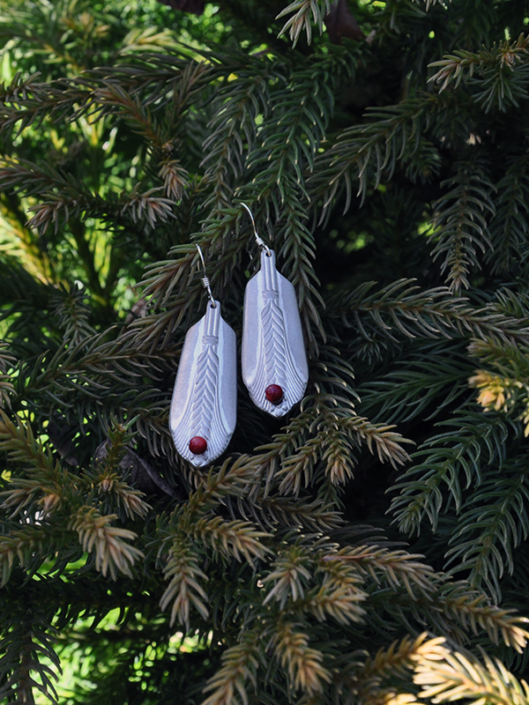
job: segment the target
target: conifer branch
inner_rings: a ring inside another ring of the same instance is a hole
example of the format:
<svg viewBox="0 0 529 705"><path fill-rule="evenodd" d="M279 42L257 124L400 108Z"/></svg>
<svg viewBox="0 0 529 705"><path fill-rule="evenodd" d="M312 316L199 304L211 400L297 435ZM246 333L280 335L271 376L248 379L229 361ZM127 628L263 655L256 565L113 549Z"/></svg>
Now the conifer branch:
<svg viewBox="0 0 529 705"><path fill-rule="evenodd" d="M512 339L524 344L529 337L528 313L520 305L514 310L507 292L499 292L495 301L478 308L473 307L465 297L452 296L448 288L443 287L422 291L410 280L403 279L395 282L377 292L370 293L376 283L370 282L363 284L349 294L337 296L327 302L327 315L348 327L355 327L363 338L370 342L375 336L397 343L401 337L412 339L416 337L437 339L444 337L471 336L485 340L495 335L507 343Z"/></svg>
<svg viewBox="0 0 529 705"><path fill-rule="evenodd" d="M20 159L16 161L4 159L0 172L0 186L17 192L22 191L29 195L38 194L41 200L28 209L33 215L28 222L28 228L36 228L42 234L52 225L55 233L71 219L78 218L85 212L93 217L113 219L130 218L134 223L145 220L153 227L158 222L166 222L172 215L172 201L166 198L154 195L160 188L155 188L142 193L137 185L130 194L121 194L120 200L106 200L89 192L85 185L76 181L71 175L63 175L50 166L42 167Z"/></svg>
<svg viewBox="0 0 529 705"><path fill-rule="evenodd" d="M519 100L525 98L527 79L526 65L528 60L529 37L521 34L515 42L501 41L491 49L485 48L478 52L461 50L430 65L439 69L429 80L441 84L440 91L445 90L451 83L457 88L460 84L466 82L475 75L480 77L474 82L478 89L473 98L483 106L484 111L489 112L493 106L504 112L510 105L519 106Z"/></svg>
<svg viewBox="0 0 529 705"><path fill-rule="evenodd" d="M344 625L353 622L361 622L365 620L366 611L361 604L366 600L367 594L354 567L342 561L331 561L335 556L322 555L323 551L319 551L316 574L322 578L321 586L311 590L306 599L299 601L303 609L309 610L322 622L328 615L338 623Z"/></svg>
<svg viewBox="0 0 529 705"><path fill-rule="evenodd" d="M207 619L209 612L207 605L207 595L199 580L207 581L207 577L199 567L197 557L188 539L178 535L173 538L164 570L165 577L170 581L160 601L160 606L164 611L172 601L170 624L173 625L176 620L182 625L189 628L190 614L191 605L196 609L203 619Z"/></svg>
<svg viewBox="0 0 529 705"><path fill-rule="evenodd" d="M126 542L136 538L136 534L129 530L112 526L112 522L118 517L114 514L103 516L93 507L83 506L72 517L69 528L78 533L79 540L84 550L90 553L95 552L95 568L105 576L109 573L113 580L117 580L118 572L132 578L132 568L135 562L144 556L140 550Z"/></svg>
<svg viewBox="0 0 529 705"><path fill-rule="evenodd" d="M47 480L56 481L58 486L62 478L60 465L54 461L50 449L45 450L42 444L35 438L30 424L18 418L16 426L4 412L0 410L0 450L6 452L11 461L24 464L29 472L35 472L45 476Z"/></svg>
<svg viewBox="0 0 529 705"><path fill-rule="evenodd" d="M468 350L471 355L479 358L480 362L494 369L494 373L484 370L479 370L476 377L469 379L469 384L483 390L477 401L486 409L500 411L507 413L511 412L517 401L521 398L525 401L529 376L529 366L527 360L527 345L510 342L502 343L497 339L491 336L486 340L474 340L469 346ZM494 377L498 385L496 390L492 389L492 384ZM525 299L522 295L518 303L525 306Z"/></svg>
<svg viewBox="0 0 529 705"><path fill-rule="evenodd" d="M359 688L359 702L392 705L417 702L413 695L404 693L399 694L391 687L384 687L384 680L395 673L402 677L408 669L414 669L413 682L423 687L418 696L436 703L450 702L456 699L468 698L473 702L525 705L529 700L529 688L523 680L520 684L498 660L495 664L484 654L485 667L472 655L450 650L445 645L446 641L443 636L425 641L426 634L422 634L413 642L407 637L401 643L394 642L389 649L379 651L375 657L367 660L355 678L353 687Z"/></svg>
<svg viewBox="0 0 529 705"><path fill-rule="evenodd" d="M419 418L430 420L442 415L452 404L468 397L468 391L461 386L461 381L474 371L461 341L448 345L445 341L438 343L426 342L413 344L413 352L408 355L405 363L357 387L358 393L362 401L360 410L370 417L386 419L387 423L406 423Z"/></svg>
<svg viewBox="0 0 529 705"><path fill-rule="evenodd" d="M439 426L447 428L453 427L455 430L432 437L413 457L418 458L425 457L426 461L414 466L407 470L393 489L400 490L400 496L392 500L392 508L402 530L407 532L420 531L421 521L427 516L435 530L445 500L440 487L446 486L457 510L462 506L463 489L479 483L481 479L483 455L487 463L492 464L500 447L510 433L508 427L500 417L492 417L486 418L473 412L460 412L454 421L442 421ZM447 446L447 434L452 442L452 446Z"/></svg>
<svg viewBox="0 0 529 705"><path fill-rule="evenodd" d="M508 167L502 179L496 184L497 194L496 213L489 225L489 230L492 246L487 254L487 261L492 263L494 272L510 272L522 256L525 238L529 228L525 215L524 203L529 195L529 178L528 169L529 165L524 154L522 157L508 159Z"/></svg>
<svg viewBox="0 0 529 705"><path fill-rule="evenodd" d="M22 204L22 199L14 193L5 193L0 196L0 222L2 226L4 246L7 250L9 242L11 265L10 269L13 276L19 265L18 260L23 260L25 270L38 281L45 284L56 280L56 275L54 271L54 266L49 256L39 245L38 238L27 226L27 219ZM4 262L9 258L5 257Z"/></svg>
<svg viewBox="0 0 529 705"><path fill-rule="evenodd" d="M64 341L70 341L74 346L79 346L95 334L94 328L90 325L89 318L91 312L86 300L86 293L84 289L75 284L68 288L64 287L63 295L56 298L55 314L59 320L59 326L64 332Z"/></svg>
<svg viewBox="0 0 529 705"><path fill-rule="evenodd" d="M203 145L205 156L202 165L206 167L204 182L213 184L213 204L216 210L231 205L233 192L229 185L232 177L238 178L244 171L245 153L253 148L256 138L257 129L256 120L260 114L268 118L269 108L269 80L284 80L275 68L275 62L252 61L250 66L240 66L236 68L238 77L236 84L227 83L220 87L216 99L216 109L209 126L211 131Z"/></svg>
<svg viewBox="0 0 529 705"><path fill-rule="evenodd" d="M11 376L8 371L16 362L15 358L7 352L9 349L7 343L0 341L0 408L7 409L10 405L10 396L15 394L15 390L11 380Z"/></svg>
<svg viewBox="0 0 529 705"><path fill-rule="evenodd" d="M155 195L161 188L153 188L141 194L136 186L132 192L122 197L123 205L119 214L129 216L134 223L140 222L145 219L153 229L158 222L166 223L172 216L172 201L167 198Z"/></svg>
<svg viewBox="0 0 529 705"><path fill-rule="evenodd" d="M96 489L104 500L105 495L109 495L111 504L118 509L123 509L126 516L131 519L138 517L145 518L151 508L149 504L142 499L143 493L131 487L125 482L121 480L119 473L104 470L94 475L93 479Z"/></svg>
<svg viewBox="0 0 529 705"><path fill-rule="evenodd" d="M310 595L305 600L293 605L311 613L321 622L330 617L339 624L345 626L352 622L362 622L366 611L359 605L366 597L365 593L358 589L354 589L350 586L335 587L330 580L318 589L312 590Z"/></svg>
<svg viewBox="0 0 529 705"><path fill-rule="evenodd" d="M2 678L0 689L0 698L19 703L26 703L32 705L36 702L33 690L37 690L48 700L54 704L59 701L53 681L58 681L58 675L61 671L59 659L52 645L56 631L49 623L34 594L30 593L24 610L16 608L6 615L2 625L2 639L0 643L3 656L0 660L0 674ZM48 663L42 661L48 659Z"/></svg>
<svg viewBox="0 0 529 705"><path fill-rule="evenodd" d="M58 81L54 84L38 82L39 73L24 78L20 72L13 77L9 85L3 85L0 90L0 131L8 137L16 128L18 134L31 127L39 128L45 119L50 116L58 122L67 118L74 109L80 111L88 106L91 100L91 92L82 86L65 81Z"/></svg>
<svg viewBox="0 0 529 705"><path fill-rule="evenodd" d="M281 610L291 600L296 601L304 598L306 587L311 576L312 561L303 547L294 545L279 555L273 565L274 570L264 579L264 584L273 583L273 587L268 592L263 604L273 600L277 601Z"/></svg>
<svg viewBox="0 0 529 705"><path fill-rule="evenodd" d="M173 201L178 201L183 195L183 193L188 184L188 178L187 171L183 168L178 159L173 159L165 158L160 164L158 175L163 181L166 197Z"/></svg>
<svg viewBox="0 0 529 705"><path fill-rule="evenodd" d="M162 149L166 141L165 137L160 133L160 129L157 123L150 114L148 107L142 104L138 96L132 96L119 82L105 79L100 87L95 88L92 99L98 104L104 107L106 114L121 115L131 126L133 130L154 147Z"/></svg>
<svg viewBox="0 0 529 705"><path fill-rule="evenodd" d="M526 512L529 495L524 471L527 461L527 455L513 459L507 459L502 464L502 472L500 477L488 478L466 499L464 512L460 516L446 555L448 565L452 565L451 572L455 573L464 570L470 570L469 585L477 585L484 582L492 596L499 602L501 592L499 581L507 571L511 575L514 571L513 551L529 534L529 522Z"/></svg>
<svg viewBox="0 0 529 705"><path fill-rule="evenodd" d="M227 522L217 516L212 518L206 517L193 524L192 530L197 541L202 542L213 550L213 555L222 555L229 559L234 558L239 562L243 558L251 564L254 558L264 558L269 551L262 543L262 539L267 538L269 534L256 530L252 524L238 520Z"/></svg>
<svg viewBox="0 0 529 705"><path fill-rule="evenodd" d="M186 513L191 516L196 513L206 512L223 500L227 496L245 496L248 490L256 481L253 460L250 456L240 456L234 461L229 459L224 462L218 473L210 471L205 479L190 496L186 509Z"/></svg>
<svg viewBox="0 0 529 705"><path fill-rule="evenodd" d="M275 654L281 665L287 672L290 683L295 690L302 690L309 696L323 691L324 684L332 679L328 670L323 665L323 654L319 651L310 647L308 635L300 630L299 625L286 621L280 621L275 628L272 638Z"/></svg>
<svg viewBox="0 0 529 705"><path fill-rule="evenodd" d="M329 408L323 398L317 401L312 411L314 418L310 429L315 434L302 445L298 441L295 452L289 452L288 457L283 460L281 469L276 476L281 479L280 492L298 495L303 479L305 487L310 485L315 465L320 457L325 463L325 473L333 484L343 483L352 476L352 469L355 463L352 447L361 448L364 444L372 454L376 453L381 463L388 462L394 467L405 463L410 458L401 444L410 442L395 432L391 426L371 423L368 419L358 416L351 408L341 407ZM281 434L277 438L292 441L288 434ZM276 449L282 456L286 449L281 449L281 445L277 442Z"/></svg>
<svg viewBox="0 0 529 705"><path fill-rule="evenodd" d="M261 660L262 634L257 630L246 630L242 635L240 643L227 649L222 656L222 668L209 680L204 692L212 692L201 705L247 705L248 701L246 682L249 681L257 688L257 681L256 674Z"/></svg>
<svg viewBox="0 0 529 705"><path fill-rule="evenodd" d="M317 157L315 165L315 175L309 182L316 196L323 197L322 219L343 185L346 191L345 212L350 208L353 195L352 191L353 181L358 180L358 196L365 199L369 186L377 187L383 179L390 180L399 164L409 165L413 177L413 161L418 157L426 160L417 175L427 180L439 170L440 162L438 150L426 137L432 114L445 107L445 101L436 96L423 95L407 99L394 107L370 109L367 114L371 122L349 128L339 135L332 147Z"/></svg>
<svg viewBox="0 0 529 705"><path fill-rule="evenodd" d="M334 531L343 525L343 520L339 512L333 510L320 499L313 502L307 502L306 498L296 501L290 497L266 496L262 490L257 494L250 491L248 498L237 498L236 503L237 514L245 519L251 519L265 530L269 531L279 525L291 528L302 527L312 531L327 533ZM233 502L229 502L232 517L236 517L233 508Z"/></svg>
<svg viewBox="0 0 529 705"><path fill-rule="evenodd" d="M121 395L126 394L124 388L135 388L139 377L145 375L154 380L159 374L160 355L153 356L132 346L129 341L122 339L108 341L105 334L97 334L87 339L83 340L79 346L60 346L53 355L44 353L40 359L29 368L20 365L20 382L17 389L18 399L27 398L33 394L41 394L46 398L48 385L53 382L55 386L55 393L50 397L53 402L59 402L68 408L71 404L72 393L76 399L94 400L98 394L111 395L113 388L121 387ZM115 396L112 405L109 405L109 417L120 405ZM142 402L136 395L136 401Z"/></svg>
<svg viewBox="0 0 529 705"><path fill-rule="evenodd" d="M295 0L277 15L276 20L291 13L296 13L285 24L278 36L284 35L288 30L293 46L295 46L303 29L306 31L307 41L310 45L312 37L312 21L316 24L321 34L323 31L323 24L324 16L330 12L330 0Z"/></svg>
<svg viewBox="0 0 529 705"><path fill-rule="evenodd" d="M400 679L405 680L408 672L423 652L428 653L433 643L426 641L428 635L424 632L414 640L407 636L399 642L393 642L388 649L380 649L374 657L368 657L364 663L357 671L353 677L345 677L343 685L338 681L342 688L354 689L357 693L358 701L363 705L386 705L399 703L395 689L395 680ZM391 680L392 684L383 686ZM414 702L411 698L408 702ZM400 701L404 705L405 701Z"/></svg>
<svg viewBox="0 0 529 705"><path fill-rule="evenodd" d="M116 514L103 515L94 507L83 505L82 488L87 489L98 476L87 475L80 481L61 468L34 438L29 423L26 427L20 422L16 427L4 414L0 434L0 449L8 451L11 461L31 465L26 471L29 475L29 479L15 478L3 495L2 509L10 511L12 517L25 512L39 512L42 517L38 522L43 525L43 519L55 519L50 527L28 528L12 532L4 540L2 567L4 581L8 579L15 556L26 566L37 546L40 554L51 540L50 534L59 518L55 516L60 510L68 509L72 512L68 528L77 533L84 550L95 553L95 567L105 575L109 573L114 580L119 572L132 577L131 568L135 561L144 555L137 549L125 542L136 537L132 531L111 526ZM103 493L113 492L113 505L119 507L124 506L126 514L144 516L149 506L142 502L139 493L118 480L102 476L98 488ZM69 536L63 534L67 541Z"/></svg>
<svg viewBox="0 0 529 705"><path fill-rule="evenodd" d="M417 660L414 670L414 683L422 687L420 697L429 698L438 703L453 701L456 698L464 698L476 703L489 701L505 705L526 705L529 701L529 687L525 681L518 681L497 659L495 663L483 653L484 666L476 659L458 652L452 652L444 646L444 638L430 641L430 651L421 655Z"/></svg>
<svg viewBox="0 0 529 705"><path fill-rule="evenodd" d="M193 275L199 263L195 244L186 244L172 247L168 255L179 255L176 259L159 262L154 266L146 268L144 296L149 297L160 307L170 306L170 310L148 316L136 322L137 331L135 335L137 342L143 346L148 342L156 342L164 332L166 341L182 321L187 307L203 295L203 289L199 278ZM214 217L204 222L203 231L195 236L208 260L215 253L219 258L211 268L210 281L213 288L222 290L229 279L226 273L231 271L234 263L240 255L240 241L230 233L241 214L239 209L224 209L219 217ZM221 246L222 241L227 239L228 243Z"/></svg>
<svg viewBox="0 0 529 705"><path fill-rule="evenodd" d="M9 581L16 558L22 567L27 566L35 555L35 553L42 554L48 546L44 536L42 530L36 527L27 527L3 535L0 539L0 570L1 580L0 587L4 587Z"/></svg>
<svg viewBox="0 0 529 705"><path fill-rule="evenodd" d="M495 209L491 196L493 187L482 166L471 163L461 163L455 176L443 182L441 186L448 186L451 190L434 204L435 214L434 219L435 237L438 241L432 253L435 261L440 255L444 257L441 267L441 273L448 272L447 280L452 291L459 292L462 287L468 289L470 285L468 277L472 268L479 268L476 252L477 247L484 253L490 250L491 246L486 217L487 213L494 215Z"/></svg>
<svg viewBox="0 0 529 705"><path fill-rule="evenodd" d="M405 589L412 598L417 600L419 596L430 597L436 589L435 574L432 568L417 560L421 556L408 553L400 550L394 551L384 548L378 548L367 546L357 546L359 547L341 549L337 553L322 557L327 570L332 569L336 563L338 567L342 563L350 566L357 576L361 576L364 580L369 576L378 585L384 583L394 590ZM330 568L326 567L330 563Z"/></svg>
<svg viewBox="0 0 529 705"><path fill-rule="evenodd" d="M490 599L484 593L476 591L469 591L467 583L447 583L440 591L436 598L442 608L444 613L457 619L467 633L469 628L474 634L478 634L480 628L485 630L493 643L498 644L502 642L507 646L513 648L519 653L523 653L529 639L529 631L523 627L528 625L528 619L515 614L510 610L502 608L490 603Z"/></svg>

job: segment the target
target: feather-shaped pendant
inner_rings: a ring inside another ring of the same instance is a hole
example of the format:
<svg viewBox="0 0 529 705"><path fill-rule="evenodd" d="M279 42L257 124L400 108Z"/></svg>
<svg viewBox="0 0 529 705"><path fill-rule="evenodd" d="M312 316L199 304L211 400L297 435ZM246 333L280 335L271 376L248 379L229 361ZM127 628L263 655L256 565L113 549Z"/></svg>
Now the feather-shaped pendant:
<svg viewBox="0 0 529 705"><path fill-rule="evenodd" d="M276 417L284 416L303 397L308 379L308 368L300 318L294 286L276 270L274 251L266 249L261 252L261 270L248 282L245 293L242 346L242 377L254 403L260 408Z"/></svg>
<svg viewBox="0 0 529 705"><path fill-rule="evenodd" d="M206 315L187 332L179 364L170 411L170 429L178 453L196 467L203 467L219 456L226 448L235 429L237 400L236 341L235 333L222 317L220 302L208 302Z"/></svg>

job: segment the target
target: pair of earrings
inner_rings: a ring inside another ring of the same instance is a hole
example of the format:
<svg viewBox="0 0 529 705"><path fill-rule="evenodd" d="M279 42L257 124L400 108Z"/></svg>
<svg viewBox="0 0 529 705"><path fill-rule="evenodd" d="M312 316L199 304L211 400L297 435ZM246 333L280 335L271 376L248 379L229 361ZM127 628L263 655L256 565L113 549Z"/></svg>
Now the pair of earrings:
<svg viewBox="0 0 529 705"><path fill-rule="evenodd" d="M196 245L204 270L203 284L209 295L205 316L187 332L176 379L170 413L170 428L177 452L196 467L203 467L215 459L226 449L236 426L237 384L236 340L235 331L222 319L220 303L214 299L208 279L205 275L205 264L200 248ZM299 313L294 286L276 270L274 253L258 235L252 213L243 203L252 221L255 236L261 252L261 270L248 281L245 291L241 359L243 380L254 403L261 409L276 417L282 417L303 397L308 379L308 367Z"/></svg>

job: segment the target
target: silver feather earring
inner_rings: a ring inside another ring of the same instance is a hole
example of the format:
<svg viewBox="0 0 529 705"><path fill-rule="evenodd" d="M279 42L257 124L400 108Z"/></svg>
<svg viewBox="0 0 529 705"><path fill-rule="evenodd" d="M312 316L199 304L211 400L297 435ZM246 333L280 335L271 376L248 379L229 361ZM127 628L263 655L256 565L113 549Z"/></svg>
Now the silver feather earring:
<svg viewBox="0 0 529 705"><path fill-rule="evenodd" d="M275 254L258 235L251 210L245 204L241 204L249 213L257 242L261 251L261 269L248 283L245 290L242 347L242 377L253 401L261 409L276 417L281 417L303 398L308 380L308 366L298 306L294 286L276 270Z"/></svg>
<svg viewBox="0 0 529 705"><path fill-rule="evenodd" d="M200 321L190 328L186 335L178 369L170 411L170 427L174 443L178 453L196 467L203 467L218 457L226 448L233 434L236 423L237 389L236 335L222 317L220 303L214 299L206 272L204 259L198 244L197 248L204 272L202 282L209 295L206 313Z"/></svg>

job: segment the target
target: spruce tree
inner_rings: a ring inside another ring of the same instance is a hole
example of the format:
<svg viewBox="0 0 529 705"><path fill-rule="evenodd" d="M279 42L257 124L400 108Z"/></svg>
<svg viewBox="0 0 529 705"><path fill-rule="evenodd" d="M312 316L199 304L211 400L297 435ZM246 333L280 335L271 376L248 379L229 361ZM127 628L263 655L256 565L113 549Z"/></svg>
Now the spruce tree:
<svg viewBox="0 0 529 705"><path fill-rule="evenodd" d="M447 702L527 705L527 623L529 427L529 124L526 111L529 82L529 1L520 0L243 0L93 3L86 0L0 1L3 84L0 93L0 452L2 463L0 562L0 698L7 703L235 705L397 705ZM237 428L226 453L203 471L178 457L169 430L169 406L185 333L204 313L206 301L196 244L202 248L212 289L240 343L244 286L260 264L244 202L251 207L262 239L276 251L279 269L295 285L311 371L306 397L281 421L258 411L239 379Z"/></svg>

